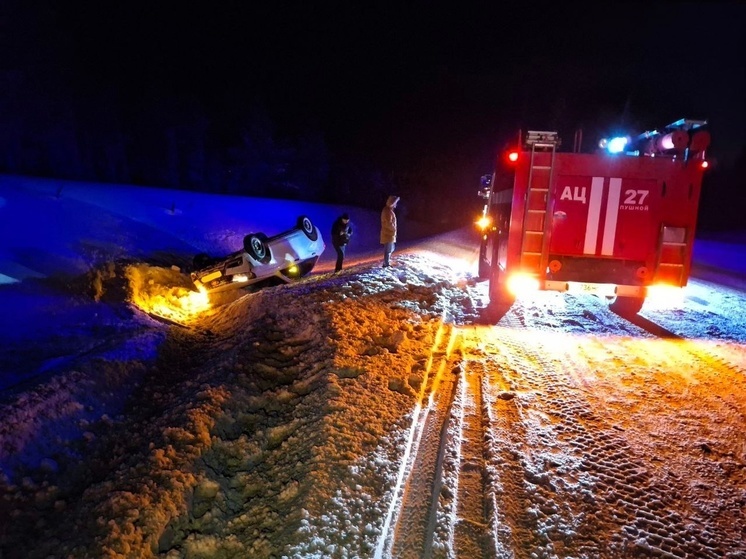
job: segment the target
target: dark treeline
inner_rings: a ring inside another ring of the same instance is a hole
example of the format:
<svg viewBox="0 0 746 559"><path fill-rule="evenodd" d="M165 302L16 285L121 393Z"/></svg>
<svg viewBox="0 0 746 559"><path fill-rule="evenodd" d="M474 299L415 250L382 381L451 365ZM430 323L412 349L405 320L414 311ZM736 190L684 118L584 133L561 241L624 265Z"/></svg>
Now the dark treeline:
<svg viewBox="0 0 746 559"><path fill-rule="evenodd" d="M479 203L476 194L477 179L484 168L474 168L467 180L467 198L463 194L464 179L460 176L468 162L454 165L455 155L449 160L435 156L412 157L408 165L379 163L364 154L332 151L321 128L308 127L292 135L279 133L271 115L260 104L249 105L228 122L220 122L197 104L178 98L160 98L135 109L122 105L117 91L84 95L67 85L38 84L41 90L33 91L34 83L24 71L0 73L4 87L0 95L0 173L96 182L132 184L236 195L293 199L379 209L390 192L401 195L410 218L446 227L466 223L467 211ZM47 86L56 93L50 96Z"/></svg>
<svg viewBox="0 0 746 559"><path fill-rule="evenodd" d="M47 94L30 95L23 74L2 76L4 84L12 83L0 96L0 171L10 173L76 180L158 186L227 194L366 204L372 193L387 191L391 187L363 161L342 161L330 154L322 130L309 129L295 136L278 136L271 118L261 107L250 107L230 125L221 125L201 108L174 98L163 97L136 110L121 105L117 92L81 97L78 91L54 97ZM20 93L13 96L7 94L12 89Z"/></svg>
<svg viewBox="0 0 746 559"><path fill-rule="evenodd" d="M0 68L0 172L75 180L158 186L238 195L275 197L372 206L378 206L393 187L391 175L376 169L363 158L338 157L329 151L322 129L309 127L291 135L281 135L265 107L255 102L240 106L225 117L216 116L185 92L170 95L163 91L142 91L135 100L130 90L122 90L114 85L88 90L65 67L47 59Z"/></svg>
<svg viewBox="0 0 746 559"><path fill-rule="evenodd" d="M96 182L133 184L246 196L281 198L350 205L377 210L390 192L403 196L403 206L411 218L445 227L468 223L472 212L480 203L476 195L479 175L490 171L491 154L468 152L468 146L454 147L446 155L436 150L410 153L404 144L399 147L405 156L382 163L363 153L334 150L327 142L323 128L309 125L294 133L282 133L266 108L257 102L242 106L228 117L216 117L196 101L183 95L146 97L135 107L123 101L121 92L115 90L85 92L69 81L63 68L32 66L0 69L0 173ZM743 206L732 201L743 199L744 152L707 173L703 194L700 227L710 229L728 229L741 224Z"/></svg>
<svg viewBox="0 0 746 559"><path fill-rule="evenodd" d="M186 52L181 63L177 46L165 54L155 45L144 60L142 46L159 42L160 29L147 36L120 37L109 40L106 29L87 29L84 41L75 30L78 15L53 2L9 0L0 7L0 173L108 183L122 183L248 196L285 198L379 209L389 194L396 193L403 197L403 206L411 218L446 225L458 225L467 214L453 209L475 207L478 199L471 195L481 168L461 183L470 182L468 200L459 195L453 205L441 203L453 188L455 168L444 165L434 154L402 157L396 161L374 156L363 149L350 149L343 137L334 145L328 140L330 123L301 108L305 100L302 86L292 101L276 101L277 84L262 84L262 70L247 52L224 54L223 65L234 59L248 63L229 84L230 71L212 69L215 61L198 62ZM122 10L111 17L136 19L132 11ZM104 8L98 8L97 23L105 19ZM178 62L187 68L174 68Z"/></svg>
<svg viewBox="0 0 746 559"><path fill-rule="evenodd" d="M569 149L574 130L583 128L585 149L613 129L646 130L682 118L712 118L714 166L707 176L703 197L701 226L711 228L741 227L744 167L743 150L722 157L726 128L739 129L724 109L711 116L702 108L721 105L685 87L674 100L662 104L659 87L634 85L639 66L627 62L607 71L602 53L582 59L544 60L544 49L522 61L499 56L476 59L470 45L480 53L492 45L480 34L468 34L461 53L455 44L437 59L427 46L440 27L424 25L419 11L393 19L383 12L375 26L363 27L358 22L371 23L371 13L332 5L328 14L310 21L320 8L312 3L283 10L249 2L228 3L220 9L184 8L165 2L90 3L82 0L5 0L0 3L0 173L108 183L122 183L248 196L285 198L379 209L389 194L402 196L400 211L409 218L444 228L467 225L482 203L476 195L480 175L491 171L498 151L516 140L518 129L559 129ZM377 32L386 30L389 41L381 41ZM538 71L526 73L526 60Z"/></svg>

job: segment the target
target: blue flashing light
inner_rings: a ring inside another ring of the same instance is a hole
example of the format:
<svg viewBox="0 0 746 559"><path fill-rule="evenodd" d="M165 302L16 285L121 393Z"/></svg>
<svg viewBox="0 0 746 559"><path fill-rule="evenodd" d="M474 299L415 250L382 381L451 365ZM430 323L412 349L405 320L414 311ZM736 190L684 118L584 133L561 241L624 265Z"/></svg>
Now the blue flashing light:
<svg viewBox="0 0 746 559"><path fill-rule="evenodd" d="M628 137L617 137L609 140L606 148L609 153L619 153L623 152L628 142Z"/></svg>

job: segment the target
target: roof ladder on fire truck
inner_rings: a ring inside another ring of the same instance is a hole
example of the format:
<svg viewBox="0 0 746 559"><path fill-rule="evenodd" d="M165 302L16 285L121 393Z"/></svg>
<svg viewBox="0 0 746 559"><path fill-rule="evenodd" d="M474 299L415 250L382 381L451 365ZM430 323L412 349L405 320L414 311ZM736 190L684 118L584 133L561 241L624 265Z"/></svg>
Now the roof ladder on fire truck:
<svg viewBox="0 0 746 559"><path fill-rule="evenodd" d="M556 151L559 141L558 132L536 131L528 131L525 140L526 146L531 148L529 175L525 200L524 224L521 251L521 268L526 272L542 276L548 264L548 237L547 232L549 225L548 214L550 201L549 197Z"/></svg>

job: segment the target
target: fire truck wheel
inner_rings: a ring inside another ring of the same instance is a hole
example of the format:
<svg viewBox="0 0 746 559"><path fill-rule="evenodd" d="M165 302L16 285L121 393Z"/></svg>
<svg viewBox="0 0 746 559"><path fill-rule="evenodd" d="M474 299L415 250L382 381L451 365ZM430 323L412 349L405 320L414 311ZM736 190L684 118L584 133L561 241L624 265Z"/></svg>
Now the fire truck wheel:
<svg viewBox="0 0 746 559"><path fill-rule="evenodd" d="M490 267L489 263L484 259L480 258L478 268L478 277L483 280L488 278L490 273Z"/></svg>
<svg viewBox="0 0 746 559"><path fill-rule="evenodd" d="M491 284L489 294L489 306L495 309L500 309L503 315L513 304L515 300L514 296L508 292L505 288L501 287L495 288Z"/></svg>
<svg viewBox="0 0 746 559"><path fill-rule="evenodd" d="M510 298L506 298L502 299L492 299L484 310L482 316L486 319L485 322L489 324L497 324L500 320L511 308L514 300Z"/></svg>
<svg viewBox="0 0 746 559"><path fill-rule="evenodd" d="M611 302L609 306L610 310L615 313L621 315L633 315L638 313L641 309L644 302L644 298L632 297L616 297Z"/></svg>

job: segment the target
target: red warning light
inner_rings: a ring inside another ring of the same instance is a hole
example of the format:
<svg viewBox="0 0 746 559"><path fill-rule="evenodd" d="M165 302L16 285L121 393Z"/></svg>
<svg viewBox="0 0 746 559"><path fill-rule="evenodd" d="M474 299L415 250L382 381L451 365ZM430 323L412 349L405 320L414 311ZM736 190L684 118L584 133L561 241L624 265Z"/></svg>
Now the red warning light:
<svg viewBox="0 0 746 559"><path fill-rule="evenodd" d="M518 151L511 151L507 153L507 158L509 162L513 163L517 162L519 155Z"/></svg>
<svg viewBox="0 0 746 559"><path fill-rule="evenodd" d="M703 169L707 169L709 166L709 162L705 160L704 160L700 163L700 167Z"/></svg>

